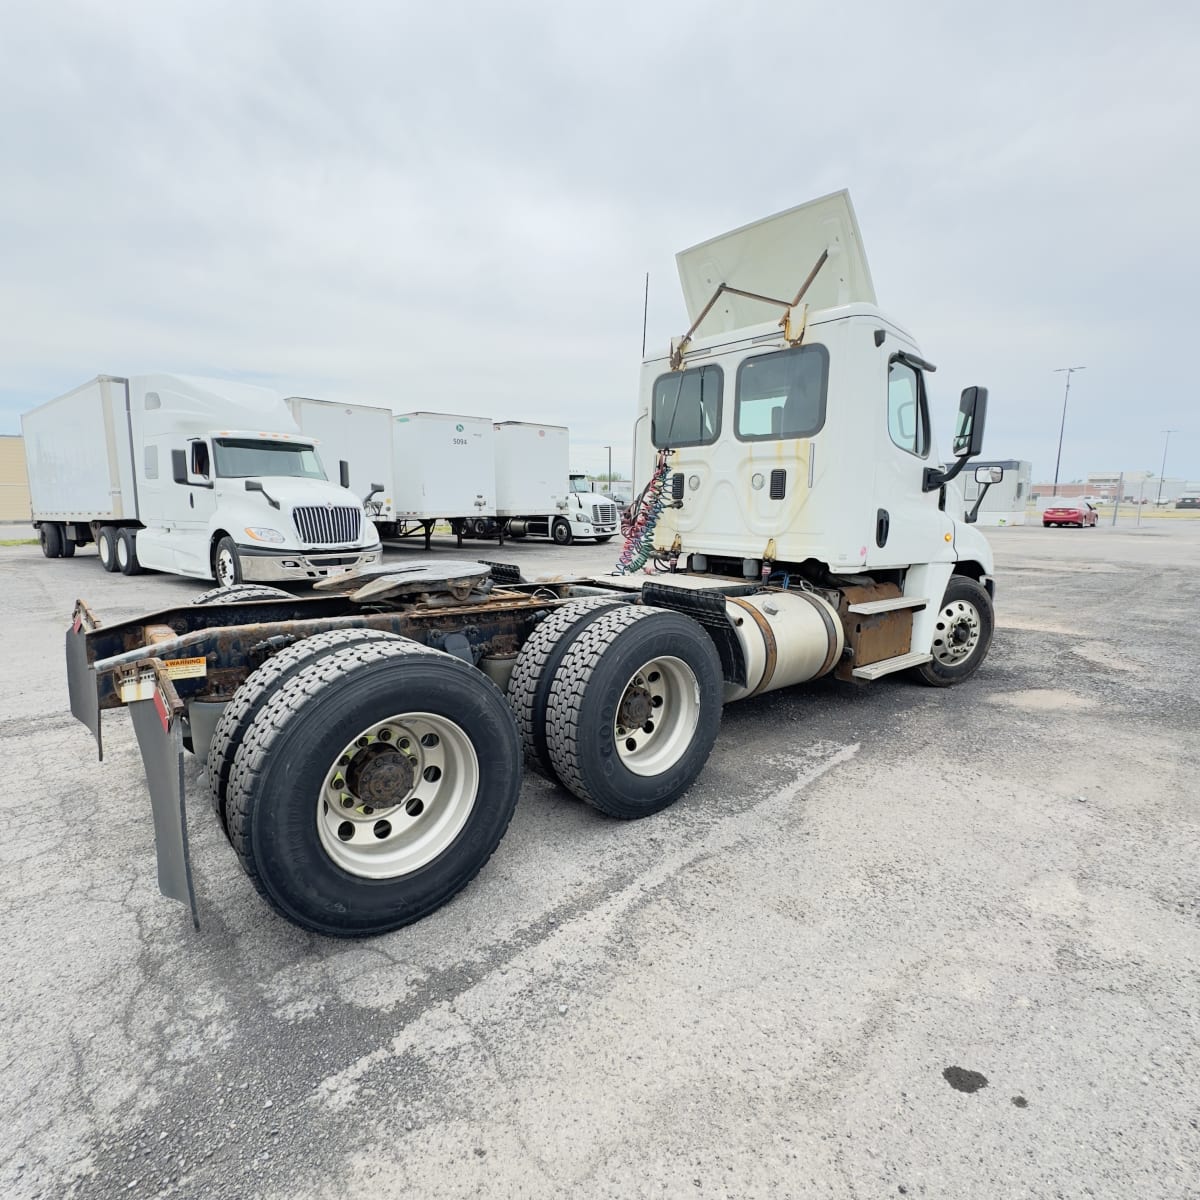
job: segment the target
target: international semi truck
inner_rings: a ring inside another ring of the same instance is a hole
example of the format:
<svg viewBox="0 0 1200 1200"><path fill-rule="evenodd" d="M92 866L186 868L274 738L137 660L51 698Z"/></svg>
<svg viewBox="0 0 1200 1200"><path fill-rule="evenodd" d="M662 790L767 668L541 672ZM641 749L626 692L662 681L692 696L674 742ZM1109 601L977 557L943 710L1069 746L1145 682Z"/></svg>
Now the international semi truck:
<svg viewBox="0 0 1200 1200"><path fill-rule="evenodd" d="M233 585L245 582L312 582L338 572L377 565L381 561L380 541L358 495L328 479L314 439L301 433L282 398L270 389L223 380L156 374L129 378L103 375L21 416L34 522L46 558L72 557L77 547L95 543L102 567L132 576L145 568Z"/></svg>
<svg viewBox="0 0 1200 1200"><path fill-rule="evenodd" d="M840 192L685 251L677 258L691 325L643 366L636 434L641 476L632 524L614 575L525 580L513 566L446 559L370 568L320 582L312 596L247 594L236 586L135 618L102 625L80 600L65 638L71 709L102 745L101 713L126 705L140 746L154 818L160 890L196 910L187 845L182 755L189 750L206 763L202 792L256 890L277 913L305 929L340 938L378 934L424 918L470 882L505 835L528 761L602 813L621 819L648 817L676 801L700 774L718 735L723 705L827 676L864 687L900 673L935 688L962 684L983 664L993 635L993 560L988 544L960 508L947 507L946 488L982 448L987 396L982 386L962 391L949 464L940 463L926 388L933 366L908 332L878 307L849 196ZM983 467L979 482L996 482L1003 468Z"/></svg>

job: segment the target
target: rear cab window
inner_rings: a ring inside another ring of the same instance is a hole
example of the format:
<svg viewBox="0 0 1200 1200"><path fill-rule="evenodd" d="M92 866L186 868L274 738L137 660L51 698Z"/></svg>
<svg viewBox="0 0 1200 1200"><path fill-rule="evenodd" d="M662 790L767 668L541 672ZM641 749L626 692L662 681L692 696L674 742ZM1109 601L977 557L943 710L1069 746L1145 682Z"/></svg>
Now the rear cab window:
<svg viewBox="0 0 1200 1200"><path fill-rule="evenodd" d="M654 446L659 449L707 445L716 441L720 433L723 383L723 370L714 363L661 376L654 382L651 411L651 436Z"/></svg>
<svg viewBox="0 0 1200 1200"><path fill-rule="evenodd" d="M740 441L764 441L813 437L825 423L828 385L828 352L822 344L812 344L747 358L740 364L737 376L735 410L735 434Z"/></svg>

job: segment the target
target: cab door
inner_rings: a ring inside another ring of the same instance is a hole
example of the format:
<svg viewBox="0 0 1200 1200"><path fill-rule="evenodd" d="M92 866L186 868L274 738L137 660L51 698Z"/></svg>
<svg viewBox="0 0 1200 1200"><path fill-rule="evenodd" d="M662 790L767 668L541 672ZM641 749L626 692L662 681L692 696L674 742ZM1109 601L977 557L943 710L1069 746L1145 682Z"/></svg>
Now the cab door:
<svg viewBox="0 0 1200 1200"><path fill-rule="evenodd" d="M905 567L913 564L953 559L950 518L940 508L940 490L923 491L925 469L938 466L933 450L924 370L915 355L892 349L882 362L881 403L876 407L878 459L875 475L875 512L866 562L868 567Z"/></svg>
<svg viewBox="0 0 1200 1200"><path fill-rule="evenodd" d="M176 513L173 546L179 569L187 574L207 574L210 568L208 552L211 532L211 520L216 510L215 471L213 465L210 445L206 438L190 438L186 444L187 464L186 483L177 484Z"/></svg>

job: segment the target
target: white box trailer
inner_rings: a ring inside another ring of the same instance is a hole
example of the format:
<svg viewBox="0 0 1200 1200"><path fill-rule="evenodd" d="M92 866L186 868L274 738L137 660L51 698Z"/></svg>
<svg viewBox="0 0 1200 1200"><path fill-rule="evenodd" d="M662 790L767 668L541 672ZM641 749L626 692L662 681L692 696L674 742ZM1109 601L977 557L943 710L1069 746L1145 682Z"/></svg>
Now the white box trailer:
<svg viewBox="0 0 1200 1200"><path fill-rule="evenodd" d="M78 546L95 543L105 570L134 574L145 568L220 582L308 581L380 561L379 539L357 496L327 479L311 438L300 433L280 395L267 389L231 381L158 374L129 378L103 375L21 416L34 522L47 558L71 557Z"/></svg>
<svg viewBox="0 0 1200 1200"><path fill-rule="evenodd" d="M328 472L344 460L348 465L348 483L352 490L364 497L366 511L377 524L391 522L395 519L392 481L394 468L392 443L394 415L390 409L376 406L329 401L306 397L289 397L286 402L293 418L302 432L317 440L321 459Z"/></svg>
<svg viewBox="0 0 1200 1200"><path fill-rule="evenodd" d="M395 416L392 434L393 469L392 480L394 524L382 529L384 536L404 537L416 532L423 533L427 550L436 522L448 521L461 546L463 534L475 520L495 517L495 466L493 425L490 418L430 412L414 412Z"/></svg>
<svg viewBox="0 0 1200 1200"><path fill-rule="evenodd" d="M1024 460L989 460L975 463L975 467L1001 467L1005 473L999 482L988 487L975 519L979 525L992 526L1024 525L1026 518L1026 505L1030 497L1032 472L1032 463ZM970 473L961 476L966 511L971 511L979 497L981 486Z"/></svg>
<svg viewBox="0 0 1200 1200"><path fill-rule="evenodd" d="M609 497L593 492L584 475L570 475L569 430L565 427L513 421L495 425L496 514L501 533L517 538L529 535L550 537L560 544L568 544L580 537L607 541L619 530L619 510Z"/></svg>

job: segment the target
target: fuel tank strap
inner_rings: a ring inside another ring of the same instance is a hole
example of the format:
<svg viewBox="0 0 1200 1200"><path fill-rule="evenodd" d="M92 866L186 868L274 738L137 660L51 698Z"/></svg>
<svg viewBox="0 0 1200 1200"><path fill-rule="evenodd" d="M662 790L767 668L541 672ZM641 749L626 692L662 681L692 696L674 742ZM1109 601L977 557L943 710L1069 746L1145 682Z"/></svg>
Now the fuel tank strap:
<svg viewBox="0 0 1200 1200"><path fill-rule="evenodd" d="M740 598L730 596L728 603L734 605L751 616L763 636L765 652L765 663L762 677L746 698L757 695L767 687L773 677L778 660L778 648L774 633L765 617L756 608Z"/></svg>

